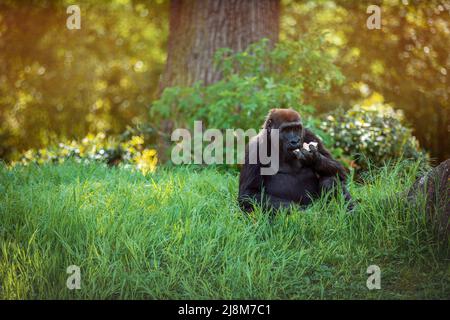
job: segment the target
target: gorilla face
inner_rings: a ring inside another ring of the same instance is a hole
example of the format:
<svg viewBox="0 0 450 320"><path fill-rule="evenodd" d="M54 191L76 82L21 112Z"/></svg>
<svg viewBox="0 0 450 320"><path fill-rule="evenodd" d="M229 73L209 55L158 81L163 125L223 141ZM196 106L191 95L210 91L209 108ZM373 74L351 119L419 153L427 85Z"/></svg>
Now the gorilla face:
<svg viewBox="0 0 450 320"><path fill-rule="evenodd" d="M300 149L303 143L304 139L304 130L301 121L296 121L294 122L286 122L280 125L279 130L280 146L282 150L283 154L293 154L293 150Z"/></svg>

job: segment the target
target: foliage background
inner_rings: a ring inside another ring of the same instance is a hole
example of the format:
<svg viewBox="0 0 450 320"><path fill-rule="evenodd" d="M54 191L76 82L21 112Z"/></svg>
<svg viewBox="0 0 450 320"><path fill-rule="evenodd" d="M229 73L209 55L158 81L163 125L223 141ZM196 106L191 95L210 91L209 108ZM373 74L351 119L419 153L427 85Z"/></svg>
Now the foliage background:
<svg viewBox="0 0 450 320"><path fill-rule="evenodd" d="M295 38L309 30L316 29L328 32L330 50L334 55L336 64L340 67L347 80L343 86L336 86L327 96L309 97L321 110L331 110L339 106L346 108L375 93L381 94L384 101L404 111L407 121L411 123L415 134L424 148L431 152L431 156L442 160L450 157L449 122L450 116L449 87L450 61L449 49L450 39L450 1L446 0L419 1L415 0L354 1L348 0L324 1L301 1L283 0L284 6L281 31L281 38ZM367 30L366 25L368 4L381 6L382 25L381 30Z"/></svg>
<svg viewBox="0 0 450 320"><path fill-rule="evenodd" d="M117 135L141 123L157 125L160 120L149 110L159 94L158 82L165 63L168 19L168 1L145 1L125 0L101 1L79 0L82 18L82 30L68 30L65 26L67 15L65 9L72 3L66 0L46 1L19 1L5 0L0 2L0 103L0 158L6 160L17 159L21 153L31 148L41 148L71 139L81 139L89 134ZM449 158L450 147L448 138L450 105L448 101L450 61L448 51L450 36L450 1L369 1L382 6L382 30L368 30L365 25L367 1L302 1L282 0L281 40L295 40L307 33L316 32L325 33L326 52L345 77L345 81L331 86L329 92L310 90L304 91L302 105L314 106L318 115L341 108L346 110L374 96L380 97L380 104L387 103L398 109L402 109L421 145L436 159ZM265 114L263 109L252 121L259 123Z"/></svg>
<svg viewBox="0 0 450 320"><path fill-rule="evenodd" d="M66 29L66 9L73 1L2 1L0 5L0 62L0 113L0 158L10 158L15 153L34 147L43 147L63 139L81 139L89 133L120 134L129 125L147 121L148 106L157 93L159 76L163 69L165 58L164 46L167 36L167 3L162 1L81 1L81 30L70 30Z"/></svg>

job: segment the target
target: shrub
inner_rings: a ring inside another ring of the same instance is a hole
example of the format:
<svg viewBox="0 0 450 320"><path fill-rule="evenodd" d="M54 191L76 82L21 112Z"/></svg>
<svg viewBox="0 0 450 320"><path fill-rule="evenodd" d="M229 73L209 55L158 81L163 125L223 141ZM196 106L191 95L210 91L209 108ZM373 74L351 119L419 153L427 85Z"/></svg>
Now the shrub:
<svg viewBox="0 0 450 320"><path fill-rule="evenodd" d="M333 141L333 147L337 149L341 149L343 153L352 156L356 162L356 166L363 169L367 168L367 159L376 166L380 166L385 162L392 159L404 158L409 159L422 159L427 156L419 148L418 142L412 134L411 129L404 125L404 117L402 112L398 110L394 110L391 106L381 103L377 103L370 105L356 105L347 111L339 110L327 116L319 127L330 135Z"/></svg>
<svg viewBox="0 0 450 320"><path fill-rule="evenodd" d="M107 137L103 132L96 135L89 134L79 142L74 140L60 143L56 146L52 146L36 150L32 149L28 150L20 157L19 161L11 163L14 164L19 163L24 164L35 163L39 164L50 163L62 163L68 159L72 159L77 162L82 162L86 163L95 162L103 162L112 165L122 164L128 166L133 166L145 174L154 171L158 160L156 150L145 148L143 136L132 136L129 140L123 141L111 137Z"/></svg>
<svg viewBox="0 0 450 320"><path fill-rule="evenodd" d="M172 119L174 127L191 127L194 120L202 120L206 126L219 129L230 128L259 128L268 110L277 107L289 107L303 112L315 110L310 106L306 105L303 96L328 91L333 83L337 83L343 80L343 76L332 62L331 58L325 51L325 42L323 36L310 34L297 41L283 41L271 47L266 38L252 45L242 52L234 53L229 49L221 49L216 52L215 57L216 66L221 71L223 76L220 81L206 86L199 82L189 87L170 87L165 89L160 99L153 103L150 114L157 124L160 119Z"/></svg>

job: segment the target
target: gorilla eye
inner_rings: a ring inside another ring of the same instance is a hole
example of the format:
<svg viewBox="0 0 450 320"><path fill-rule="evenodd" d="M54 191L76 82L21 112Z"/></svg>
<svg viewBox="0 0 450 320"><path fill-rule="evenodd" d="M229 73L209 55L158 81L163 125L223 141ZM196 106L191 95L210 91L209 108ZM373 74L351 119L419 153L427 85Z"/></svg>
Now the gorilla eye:
<svg viewBox="0 0 450 320"><path fill-rule="evenodd" d="M302 126L300 125L296 125L292 124L292 125L283 126L281 129L282 132L300 132L302 128Z"/></svg>

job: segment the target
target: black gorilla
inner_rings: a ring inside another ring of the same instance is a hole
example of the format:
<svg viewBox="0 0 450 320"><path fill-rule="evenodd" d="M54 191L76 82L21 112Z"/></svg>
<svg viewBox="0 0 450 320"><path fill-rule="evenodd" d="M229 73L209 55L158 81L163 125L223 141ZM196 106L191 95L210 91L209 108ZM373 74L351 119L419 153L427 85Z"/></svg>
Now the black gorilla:
<svg viewBox="0 0 450 320"><path fill-rule="evenodd" d="M269 113L264 124L262 131L250 141L246 148L245 161L240 173L238 201L242 209L247 212L253 210L253 203L262 204L265 210L285 208L289 208L291 204L297 204L303 206L310 204L312 200L323 192L328 192L340 184L349 209L353 207L350 195L345 187L346 171L342 165L334 159L317 136L303 126L299 114L291 109L272 109ZM261 160L255 155L256 163L250 163L250 153L259 148L258 141L267 141L268 149L270 155L270 133L272 129L279 129L279 171L273 175L261 175ZM303 143L315 142L309 146L309 151L302 148ZM256 144L255 148L251 148L252 144Z"/></svg>

